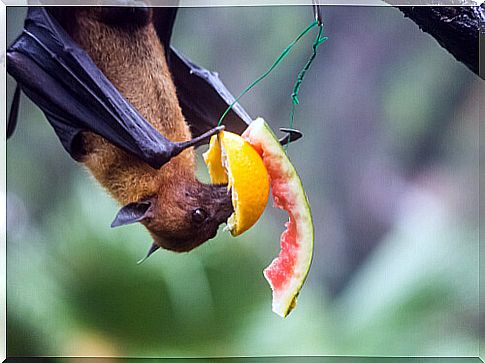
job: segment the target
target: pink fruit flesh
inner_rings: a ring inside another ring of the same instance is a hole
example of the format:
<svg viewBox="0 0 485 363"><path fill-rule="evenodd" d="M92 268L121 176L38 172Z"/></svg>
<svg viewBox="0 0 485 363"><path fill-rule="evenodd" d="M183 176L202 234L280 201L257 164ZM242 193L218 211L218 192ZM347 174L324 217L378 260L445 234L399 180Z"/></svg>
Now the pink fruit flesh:
<svg viewBox="0 0 485 363"><path fill-rule="evenodd" d="M289 220L285 225L286 229L282 234L280 238L280 245L281 249L278 257L274 259L270 265L263 271L264 275L275 292L282 290L292 277L297 260L297 254L299 245L297 241L297 232L295 218L291 212L292 206L287 198L288 194L288 186L281 174L280 166L278 162L264 154L263 146L248 138L248 140L261 156L270 176L270 181L274 205L280 209L287 211L289 215ZM243 133L243 137L248 136Z"/></svg>
<svg viewBox="0 0 485 363"><path fill-rule="evenodd" d="M296 264L296 252L295 248L297 248L295 223L290 216L290 220L286 224L287 229L282 233L280 241L281 250L278 257L264 270L264 275L270 283L273 290L281 290L289 280L293 274L293 271Z"/></svg>

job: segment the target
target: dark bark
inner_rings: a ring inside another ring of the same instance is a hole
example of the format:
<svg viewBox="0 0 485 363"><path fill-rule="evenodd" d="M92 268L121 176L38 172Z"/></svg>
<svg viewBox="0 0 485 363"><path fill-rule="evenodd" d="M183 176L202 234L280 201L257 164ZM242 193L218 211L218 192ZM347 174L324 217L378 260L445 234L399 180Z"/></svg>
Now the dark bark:
<svg viewBox="0 0 485 363"><path fill-rule="evenodd" d="M399 9L403 12L405 16L411 19L424 31L431 35L437 40L439 44L452 54L457 60L463 63L476 74L479 75L479 35L480 23L485 22L485 8L482 3L482 6L468 7L463 6L449 7L442 6L438 7L422 6L400 6Z"/></svg>

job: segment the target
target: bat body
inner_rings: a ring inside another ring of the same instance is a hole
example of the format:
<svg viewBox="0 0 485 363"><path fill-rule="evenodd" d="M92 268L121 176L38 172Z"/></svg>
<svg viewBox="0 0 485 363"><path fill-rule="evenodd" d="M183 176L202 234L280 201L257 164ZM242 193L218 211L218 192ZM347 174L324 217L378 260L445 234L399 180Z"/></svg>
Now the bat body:
<svg viewBox="0 0 485 363"><path fill-rule="evenodd" d="M174 157L159 170L152 168L143 161L113 145L99 135L89 133L83 137L84 156L82 160L99 182L118 200L123 204L139 207L138 201L148 203L149 213L142 208L142 222L149 230L158 246L177 251L187 251L214 236L220 223L225 222L232 212L230 196L224 186L203 185L195 177L195 162L193 149L187 149ZM152 22L152 12L148 11L138 17L136 25L132 19L128 27L124 24L117 25L104 19L103 9L78 9L68 29L72 38L84 49L99 68L128 101L162 134L171 141L186 141L192 138L178 102L176 91L165 57L165 52Z"/></svg>
<svg viewBox="0 0 485 363"><path fill-rule="evenodd" d="M188 251L215 236L219 224L226 221L232 211L230 196L224 186L204 185L195 178L195 156L192 148L184 150L158 170L151 167L141 160L112 144L97 134L88 133L83 136L82 148L85 152L82 160L99 182L121 203L126 205L118 219L122 224L133 219L144 224L153 236L156 246L176 251ZM182 113L165 56L166 52L153 24L153 12L149 9L139 9L138 14L126 24L123 12L100 8L76 10L67 28L68 33L88 54L102 72L120 92L140 113L156 129L169 140L183 142L191 139L191 133Z"/></svg>

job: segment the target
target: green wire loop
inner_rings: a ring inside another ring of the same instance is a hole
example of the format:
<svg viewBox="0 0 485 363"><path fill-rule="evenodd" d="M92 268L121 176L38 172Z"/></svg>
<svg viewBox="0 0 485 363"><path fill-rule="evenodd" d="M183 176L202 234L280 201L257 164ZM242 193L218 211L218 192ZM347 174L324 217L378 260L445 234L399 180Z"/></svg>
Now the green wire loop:
<svg viewBox="0 0 485 363"><path fill-rule="evenodd" d="M315 19L315 21L311 23L308 27L304 29L302 33L290 43L278 57L269 69L263 74L259 77L245 89L240 93L224 112L219 120L218 125L219 126L221 125L223 120L228 113L232 108L237 101L258 83L266 77L272 70L276 68L279 64L287 55L296 43L314 27L319 23Z"/></svg>
<svg viewBox="0 0 485 363"><path fill-rule="evenodd" d="M298 73L298 77L294 87L293 92L291 96L293 105L299 104L298 94L300 89L301 85L306 73L310 67L314 60L317 54L317 49L322 43L328 39L327 37L322 37L323 30L323 26L319 26L319 31L315 40L312 47L313 51L312 55L307 62L302 70Z"/></svg>
<svg viewBox="0 0 485 363"><path fill-rule="evenodd" d="M313 51L310 57L307 62L303 68L298 74L297 80L294 86L292 96L291 94L292 103L292 107L290 113L290 119L289 128L293 128L294 120L294 116L296 107L299 103L298 95L301 87L302 82L306 74L317 55L317 50L320 45L329 38L323 35L323 24L320 24L318 33L312 46ZM285 146L286 152L291 141L291 136Z"/></svg>
<svg viewBox="0 0 485 363"><path fill-rule="evenodd" d="M315 20L296 37L282 52L267 71L260 76L240 93L224 112L218 122L218 126L220 126L224 118L241 97L267 76L274 70L287 55L297 42L304 36L314 27L318 25L319 30L312 47L312 54L304 66L299 73L291 95L292 103L290 114L290 120L289 127L293 128L295 109L299 102L298 95L304 78L311 65L316 57L318 47L329 38L323 35L323 23L319 25L317 20ZM291 136L285 146L286 151L291 140Z"/></svg>

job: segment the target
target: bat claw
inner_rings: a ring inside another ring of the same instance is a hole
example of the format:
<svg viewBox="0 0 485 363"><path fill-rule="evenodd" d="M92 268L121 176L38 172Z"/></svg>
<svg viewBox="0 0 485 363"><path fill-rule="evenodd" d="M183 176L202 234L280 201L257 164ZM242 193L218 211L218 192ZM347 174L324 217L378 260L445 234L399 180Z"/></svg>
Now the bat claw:
<svg viewBox="0 0 485 363"><path fill-rule="evenodd" d="M175 143L174 151L172 152L172 156L175 156L187 148L200 145L205 140L223 130L224 130L225 126L221 125L214 128L188 141L180 142Z"/></svg>
<svg viewBox="0 0 485 363"><path fill-rule="evenodd" d="M298 140L299 139L303 137L303 133L298 130L290 128L280 128L280 131L288 133L282 138L279 141L281 145L285 145Z"/></svg>
<svg viewBox="0 0 485 363"><path fill-rule="evenodd" d="M138 265L142 263L147 260L150 256L160 248L160 246L154 242L153 242L148 251L145 257L144 257L136 263L138 264Z"/></svg>

